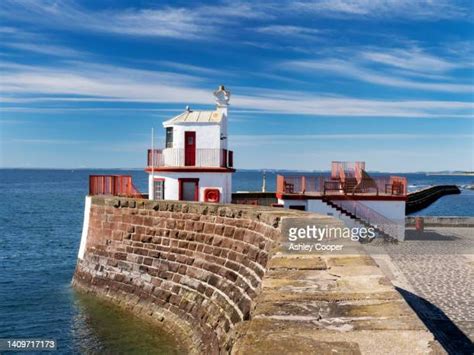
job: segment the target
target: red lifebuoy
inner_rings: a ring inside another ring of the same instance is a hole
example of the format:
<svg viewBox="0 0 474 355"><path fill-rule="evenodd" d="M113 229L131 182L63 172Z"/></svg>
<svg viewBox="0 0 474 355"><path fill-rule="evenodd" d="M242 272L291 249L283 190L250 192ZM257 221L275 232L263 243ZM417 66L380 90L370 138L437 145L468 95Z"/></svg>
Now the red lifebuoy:
<svg viewBox="0 0 474 355"><path fill-rule="evenodd" d="M209 188L204 190L204 201L207 202L216 203L220 201L220 193L219 189L213 188Z"/></svg>

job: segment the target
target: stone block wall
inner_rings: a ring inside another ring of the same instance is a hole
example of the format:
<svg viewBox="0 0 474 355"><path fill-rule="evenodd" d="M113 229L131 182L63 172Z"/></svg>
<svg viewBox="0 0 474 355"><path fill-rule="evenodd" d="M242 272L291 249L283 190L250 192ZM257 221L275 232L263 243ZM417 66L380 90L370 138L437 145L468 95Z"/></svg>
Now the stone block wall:
<svg viewBox="0 0 474 355"><path fill-rule="evenodd" d="M281 217L301 212L231 205L220 205L163 201L152 201L96 196L92 197L87 236L84 257L78 261L73 283L77 287L112 299L137 313L142 313L162 321L164 325L188 342L189 347L199 352L213 353L230 351L234 327L238 322L248 319L254 300L259 292L266 265L273 249L278 243L280 234L279 227Z"/></svg>
<svg viewBox="0 0 474 355"><path fill-rule="evenodd" d="M443 353L436 341L361 245L347 242L345 255L288 252L282 237L285 221L295 225L343 226L332 217L291 210L256 206L207 204L166 201L161 202L109 197L88 197L90 209L84 218L86 226L73 283L76 288L96 294L130 310L135 314L158 322L178 339L192 354L211 354L341 353L348 354L434 354Z"/></svg>

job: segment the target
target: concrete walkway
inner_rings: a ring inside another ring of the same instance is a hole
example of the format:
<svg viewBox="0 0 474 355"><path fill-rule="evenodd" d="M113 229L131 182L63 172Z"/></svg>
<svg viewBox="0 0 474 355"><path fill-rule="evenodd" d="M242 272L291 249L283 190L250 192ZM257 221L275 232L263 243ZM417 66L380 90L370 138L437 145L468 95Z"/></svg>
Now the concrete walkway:
<svg viewBox="0 0 474 355"><path fill-rule="evenodd" d="M237 339L232 351L233 355L290 353L294 354L408 354L438 354L443 352L433 335L421 321L371 257L367 255L360 243L346 242L345 255L334 255L298 252L289 254L287 247L283 247L270 259L267 272L263 280L262 291L251 314L251 320L238 324ZM315 224L336 226L335 219L321 216L312 220Z"/></svg>
<svg viewBox="0 0 474 355"><path fill-rule="evenodd" d="M433 333L447 352L454 354L473 354L474 350L472 343L474 336L474 229L467 227L463 228L449 227L429 227L421 234L412 229L407 229L406 240L396 245L386 246L382 249L378 247L366 246L366 248L405 299L416 312L420 318Z"/></svg>

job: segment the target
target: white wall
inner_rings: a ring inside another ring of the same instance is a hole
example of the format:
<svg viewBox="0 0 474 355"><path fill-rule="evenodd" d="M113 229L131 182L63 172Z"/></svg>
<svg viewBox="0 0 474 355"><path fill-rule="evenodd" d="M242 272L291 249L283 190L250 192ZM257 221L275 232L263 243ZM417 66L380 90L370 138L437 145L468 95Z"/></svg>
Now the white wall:
<svg viewBox="0 0 474 355"><path fill-rule="evenodd" d="M218 188L221 194L221 199L220 203L231 203L232 185L232 173L212 173L208 172L204 173L194 172L190 173L180 172L156 172L152 175L150 172L149 179L149 198L153 200L153 178L160 178L165 179L165 200L179 200L179 185L178 178L199 178L199 201L204 201L204 190L207 188Z"/></svg>
<svg viewBox="0 0 474 355"><path fill-rule="evenodd" d="M405 205L406 205L405 201L365 201L359 201L359 202L374 210L389 219L397 221L401 220L405 221Z"/></svg>
<svg viewBox="0 0 474 355"><path fill-rule="evenodd" d="M84 256L87 240L89 225L90 216L91 202L91 198L90 196L86 196L85 200L84 215L82 232L79 250L78 254L78 258L82 260Z"/></svg>
<svg viewBox="0 0 474 355"><path fill-rule="evenodd" d="M184 139L185 131L196 131L196 149L226 149L227 145L222 146L220 137L221 135L221 125L218 123L178 123L180 124L170 125L167 127L173 127L173 148L179 148L184 149ZM226 140L221 141L226 143Z"/></svg>

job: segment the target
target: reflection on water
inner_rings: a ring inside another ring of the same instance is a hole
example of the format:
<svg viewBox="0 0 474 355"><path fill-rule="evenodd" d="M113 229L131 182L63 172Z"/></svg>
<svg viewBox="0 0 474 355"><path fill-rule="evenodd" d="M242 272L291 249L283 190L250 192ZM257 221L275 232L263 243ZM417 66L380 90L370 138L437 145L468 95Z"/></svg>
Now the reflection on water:
<svg viewBox="0 0 474 355"><path fill-rule="evenodd" d="M80 353L137 354L183 354L185 350L178 346L175 339L156 324L140 319L129 312L123 310L117 306L83 293L74 292L74 305L77 312L73 318L71 331L74 350Z"/></svg>

